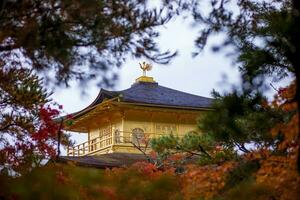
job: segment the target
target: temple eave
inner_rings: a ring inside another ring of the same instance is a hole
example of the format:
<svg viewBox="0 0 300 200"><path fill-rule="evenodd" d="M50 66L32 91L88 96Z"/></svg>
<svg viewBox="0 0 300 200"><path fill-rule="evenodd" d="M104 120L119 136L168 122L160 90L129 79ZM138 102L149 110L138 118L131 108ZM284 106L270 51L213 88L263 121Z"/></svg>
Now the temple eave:
<svg viewBox="0 0 300 200"><path fill-rule="evenodd" d="M151 104L135 102L119 102L119 105L122 106L138 107L143 108L152 108L172 110L175 110L179 112L185 111L183 112L192 112L207 111L213 110L212 108L208 107L191 107L179 106L173 105L155 104Z"/></svg>

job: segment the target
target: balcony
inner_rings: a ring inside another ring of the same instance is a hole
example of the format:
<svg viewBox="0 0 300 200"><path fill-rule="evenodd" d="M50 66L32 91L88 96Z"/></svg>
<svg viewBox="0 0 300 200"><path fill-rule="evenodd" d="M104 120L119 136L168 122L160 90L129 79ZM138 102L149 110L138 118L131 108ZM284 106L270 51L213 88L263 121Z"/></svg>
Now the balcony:
<svg viewBox="0 0 300 200"><path fill-rule="evenodd" d="M120 131L116 130L118 131L110 132L104 136L94 138L90 140L80 144L70 147L67 148L67 156L84 156L93 154L97 153L106 152L112 151L113 147L122 146L135 148L137 151L137 148L142 148L146 150L149 148L149 139L155 136L160 136L163 134L145 133L138 133L132 132ZM120 135L128 135L128 137L122 136Z"/></svg>

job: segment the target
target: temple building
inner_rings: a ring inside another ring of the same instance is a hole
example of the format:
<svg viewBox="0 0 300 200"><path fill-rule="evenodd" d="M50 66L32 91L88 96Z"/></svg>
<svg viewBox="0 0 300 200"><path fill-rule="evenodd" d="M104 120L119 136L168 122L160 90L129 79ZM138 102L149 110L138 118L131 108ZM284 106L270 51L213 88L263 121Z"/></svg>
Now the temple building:
<svg viewBox="0 0 300 200"><path fill-rule="evenodd" d="M64 129L68 131L79 132L87 135L87 141L83 143L68 148L67 157L83 157L100 155L124 153L135 154L141 153L137 147L146 148L146 151L150 150L150 146L146 145L146 141L154 137L159 137L163 135L170 134L181 136L196 129L197 118L205 112L210 111L212 99L183 92L159 85L153 78L146 75L146 71L150 70L151 66L143 62L140 66L143 70L143 75L140 77L127 89L119 91L110 91L101 89L95 100L88 106L82 110L72 114L72 123L66 123Z"/></svg>

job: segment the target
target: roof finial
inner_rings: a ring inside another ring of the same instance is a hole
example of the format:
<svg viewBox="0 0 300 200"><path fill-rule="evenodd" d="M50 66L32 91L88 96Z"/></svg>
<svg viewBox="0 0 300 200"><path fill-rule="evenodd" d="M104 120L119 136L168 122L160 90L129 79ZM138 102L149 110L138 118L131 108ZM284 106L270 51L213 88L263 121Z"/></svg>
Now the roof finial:
<svg viewBox="0 0 300 200"><path fill-rule="evenodd" d="M143 76L146 76L146 71L150 71L152 69L152 65L148 63L144 62L140 63L139 62L140 67L143 71Z"/></svg>
<svg viewBox="0 0 300 200"><path fill-rule="evenodd" d="M148 63L144 62L140 62L142 63L139 63L140 68L143 70L143 75L140 77L136 79L136 83L146 82L151 83L156 83L153 78L153 77L146 76L146 72L151 70L152 69L152 65Z"/></svg>

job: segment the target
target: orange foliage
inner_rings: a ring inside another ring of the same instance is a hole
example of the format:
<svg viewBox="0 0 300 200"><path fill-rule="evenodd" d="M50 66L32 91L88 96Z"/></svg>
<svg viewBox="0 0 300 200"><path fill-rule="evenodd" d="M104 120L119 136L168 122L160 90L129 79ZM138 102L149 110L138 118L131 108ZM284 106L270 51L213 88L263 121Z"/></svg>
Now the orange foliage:
<svg viewBox="0 0 300 200"><path fill-rule="evenodd" d="M275 126L271 131L271 133L275 138L279 132L280 133L284 135L285 139L279 146L280 149L284 149L292 147L296 147L296 142L295 142L298 135L299 130L299 120L298 122L299 117L299 113L295 113L292 117L289 122L285 123L280 123ZM293 111L297 111L297 103L294 101L292 101L295 95L296 91L296 84L294 81L291 85L286 88L283 88L279 90L277 96L276 94L274 100L271 104L271 107L275 108L280 109L287 112Z"/></svg>
<svg viewBox="0 0 300 200"><path fill-rule="evenodd" d="M284 156L272 156L269 154L261 158L261 167L256 175L256 181L258 184L262 183L274 189L277 196L274 198L282 200L290 200L299 198L300 194L300 176L296 169L296 154L298 146L297 141L299 130L299 114L297 111L297 104L294 100L295 95L296 91L296 84L294 81L291 85L285 88L281 88L278 92L270 106L273 108L280 109L286 112L295 112L291 118L288 122L278 123L271 131L271 133L275 138L279 132L284 135L284 140L277 147L282 150L287 150L288 155Z"/></svg>
<svg viewBox="0 0 300 200"><path fill-rule="evenodd" d="M243 155L243 159L250 161L251 160L263 160L269 157L271 154L270 150L265 148L262 148L255 151L252 151L248 153Z"/></svg>
<svg viewBox="0 0 300 200"><path fill-rule="evenodd" d="M200 167L196 165L189 165L187 170L188 171L181 175L181 180L182 192L184 196L184 199L199 199L200 196L205 199L209 199L214 196L218 195L218 193L222 190L225 185L226 176L229 171L233 169L236 164L233 162L226 162L219 166L215 165L211 165L205 166Z"/></svg>
<svg viewBox="0 0 300 200"><path fill-rule="evenodd" d="M186 200L199 199L212 199L221 195L227 199L225 187L228 176L233 169L238 166L238 162L231 162L227 161L219 165L209 165L205 166L191 165L187 165L185 171L181 174L176 174L173 169L163 171L156 168L153 164L145 163L137 163L130 167L110 169L104 171L96 169L79 168L71 165L56 165L38 169L31 175L14 179L5 180L0 179L0 186L2 183L2 193L0 189L0 195L7 197L18 196L16 199L31 199L33 193L37 199L64 199L80 199L135 200L152 199L171 200L182 199ZM268 156L264 158L246 156L242 159L257 159L261 160L261 167L255 174L256 180L253 184L260 188L260 184L271 189L270 199L287 200L297 199L300 195L300 177L295 168L295 158L292 156ZM237 191L248 193L253 190L246 191Z"/></svg>
<svg viewBox="0 0 300 200"><path fill-rule="evenodd" d="M267 159L261 162L261 167L256 175L256 181L258 184L262 184L266 185L275 190L276 195L275 199L286 200L292 200L300 198L300 176L296 169L296 160L294 156L284 157L286 156L272 156Z"/></svg>

